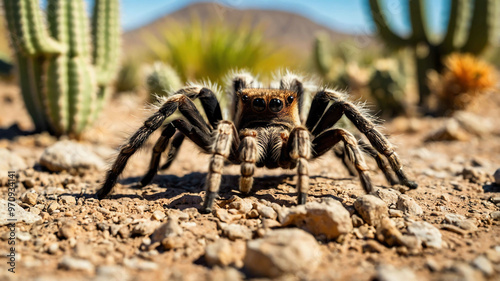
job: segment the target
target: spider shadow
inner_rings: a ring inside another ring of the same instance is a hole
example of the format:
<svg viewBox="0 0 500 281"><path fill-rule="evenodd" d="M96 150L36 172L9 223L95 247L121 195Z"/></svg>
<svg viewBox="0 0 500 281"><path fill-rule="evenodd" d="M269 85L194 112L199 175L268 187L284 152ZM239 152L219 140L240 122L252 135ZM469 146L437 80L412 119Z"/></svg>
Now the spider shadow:
<svg viewBox="0 0 500 281"><path fill-rule="evenodd" d="M0 128L0 139L5 139L10 141L14 139L19 136L26 136L33 135L38 133L40 132L32 131L24 131L19 128L18 124L14 124L7 128Z"/></svg>
<svg viewBox="0 0 500 281"><path fill-rule="evenodd" d="M498 185L494 183L490 184L487 184L482 186L484 192L487 193L487 192L496 193L500 192L500 185Z"/></svg>
<svg viewBox="0 0 500 281"><path fill-rule="evenodd" d="M163 207L167 208L173 208L182 210L188 208L200 208L203 201L203 197L201 193L204 189L207 173L196 172L192 172L182 176L170 174L164 174L156 175L152 182L148 186L143 186L139 183L143 176L125 178L118 181L126 188L139 190L145 190L144 194L111 194L108 198L112 199L129 198L133 199L138 198L150 201L155 201L161 199L174 199ZM234 195L241 197L253 197L259 200L264 200L282 205L288 207L296 205L296 201L297 191L286 192L276 188L282 183L292 181L295 175L291 173L290 174L256 177L254 179L254 186L249 194L243 194L238 190L240 175L223 175L219 193L219 199L223 200L227 200ZM332 194L327 194L323 195L309 195L315 198L331 198L337 201L342 201L342 199ZM351 178L333 178L321 176L311 176L312 179L318 178L336 181L344 181L351 180ZM94 195L84 194L85 198L95 198ZM274 190L271 192L262 193L263 190ZM296 187L295 183L292 187Z"/></svg>

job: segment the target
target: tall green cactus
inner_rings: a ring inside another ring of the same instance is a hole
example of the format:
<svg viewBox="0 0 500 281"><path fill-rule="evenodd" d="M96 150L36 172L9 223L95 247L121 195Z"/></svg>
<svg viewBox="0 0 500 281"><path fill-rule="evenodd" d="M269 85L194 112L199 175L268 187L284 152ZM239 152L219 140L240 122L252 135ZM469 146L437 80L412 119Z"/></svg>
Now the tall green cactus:
<svg viewBox="0 0 500 281"><path fill-rule="evenodd" d="M16 55L20 86L27 109L33 120L37 131L47 130L56 135L69 135L77 138L96 119L108 95L110 82L114 77L118 66L120 45L119 0L95 0L91 25L86 15L85 2L81 0L47 0L47 21L43 17L39 0L4 0L3 2L8 26Z"/></svg>
<svg viewBox="0 0 500 281"><path fill-rule="evenodd" d="M388 46L396 48L409 47L413 48L417 71L417 79L420 97L419 105L426 107L430 92L426 82L428 71L433 69L439 72L443 67L443 58L453 52L468 52L476 55L480 53L495 40L498 33L500 21L500 1L494 0L475 0L472 5L471 0L452 0L450 6L450 15L447 29L443 38L435 40L428 29L427 22L425 0L409 0L410 22L413 31L407 38L403 38L392 31L382 11L379 0L369 0L371 14L378 29L378 35Z"/></svg>

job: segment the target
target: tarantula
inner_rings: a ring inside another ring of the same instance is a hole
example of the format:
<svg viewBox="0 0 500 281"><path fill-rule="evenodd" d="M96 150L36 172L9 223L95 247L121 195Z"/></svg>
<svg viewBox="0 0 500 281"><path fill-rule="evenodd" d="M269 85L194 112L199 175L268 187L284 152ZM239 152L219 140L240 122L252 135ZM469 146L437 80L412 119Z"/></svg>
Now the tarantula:
<svg viewBox="0 0 500 281"><path fill-rule="evenodd" d="M370 142L363 145L365 151L377 161L378 166L392 184L401 183L413 189L418 185L407 178L400 161L392 146L383 134L379 132L369 116L347 99L346 94L336 90L324 89L318 90L313 97L307 118L303 123L300 118L303 107L305 91L302 78L288 72L280 78L279 88L261 88L250 74L243 72L234 74L230 84L232 99L232 120L223 120L219 103L213 91L207 87L193 85L184 87L168 98L154 114L145 121L143 126L129 138L128 142L124 145L111 168L107 173L105 182L97 194L100 200L109 194L126 165L128 160L145 142L152 133L163 125L164 121L178 109L184 118L176 119L163 126L161 135L154 146L148 172L140 182L145 187L157 173L162 153L169 147L167 163L161 169L169 168L186 136L205 152L211 154L206 183L206 193L202 211L207 213L211 211L220 187L224 164L227 162L241 165L240 192L247 194L252 190L254 171L256 167L297 169L298 204L304 204L309 190L309 161L323 155L338 143L343 142L343 153L359 175L362 186L367 193L374 191L363 155L353 134L342 128L332 128L344 114ZM192 101L199 98L208 121L207 123ZM391 167L397 177L392 174Z"/></svg>

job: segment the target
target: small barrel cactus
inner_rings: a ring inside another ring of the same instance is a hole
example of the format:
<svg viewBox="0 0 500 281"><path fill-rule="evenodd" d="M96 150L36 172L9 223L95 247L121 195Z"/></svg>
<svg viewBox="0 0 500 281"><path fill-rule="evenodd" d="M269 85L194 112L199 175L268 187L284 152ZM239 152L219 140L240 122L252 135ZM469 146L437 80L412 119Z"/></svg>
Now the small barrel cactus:
<svg viewBox="0 0 500 281"><path fill-rule="evenodd" d="M155 62L152 67L152 71L148 74L147 79L148 90L151 95L165 96L181 87L181 81L177 73L173 68L168 65L161 62Z"/></svg>
<svg viewBox="0 0 500 281"><path fill-rule="evenodd" d="M66 135L77 137L96 119L110 91L109 86L117 71L120 46L119 0L95 0L92 22L88 19L84 0L47 0L47 20L43 18L39 0L4 0L3 3L9 31L16 58L21 90L27 109L33 120L37 131L48 131L57 136Z"/></svg>
<svg viewBox="0 0 500 281"><path fill-rule="evenodd" d="M401 70L397 68L395 61L382 59L376 63L370 80L367 85L371 92L371 96L376 104L377 108L381 111L381 115L387 117L393 117L405 113L407 106L405 99L405 77L403 73L400 73Z"/></svg>

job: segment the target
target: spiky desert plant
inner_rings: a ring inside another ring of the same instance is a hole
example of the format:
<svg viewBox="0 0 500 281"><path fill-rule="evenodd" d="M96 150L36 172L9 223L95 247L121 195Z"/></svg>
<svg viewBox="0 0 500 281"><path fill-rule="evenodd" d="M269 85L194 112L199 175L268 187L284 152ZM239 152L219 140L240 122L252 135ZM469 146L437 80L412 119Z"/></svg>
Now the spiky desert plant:
<svg viewBox="0 0 500 281"><path fill-rule="evenodd" d="M393 117L405 113L407 106L405 98L406 97L405 92L406 78L404 73L396 60L392 59L380 59L375 64L372 75L367 85L370 91L370 96L376 104L378 110L380 110L380 114L385 117Z"/></svg>
<svg viewBox="0 0 500 281"><path fill-rule="evenodd" d="M181 25L174 22L169 23L164 33L157 37L150 34L144 34L146 44L150 50L150 58L166 63L174 68L183 82L207 79L215 83L221 84L224 80L226 73L232 69L249 69L267 76L277 68L293 68L297 66L298 57L286 49L279 49L269 40L264 39L262 29L258 27L254 27L244 22L237 26L232 25L222 22L212 22L203 24L199 21L193 20L189 25Z"/></svg>
<svg viewBox="0 0 500 281"><path fill-rule="evenodd" d="M56 135L66 134L77 138L97 117L109 92L109 86L116 73L120 47L119 0L95 0L91 24L88 20L84 0L47 0L46 21L40 8L39 0L4 0L3 3L9 31L17 60L20 86L27 109L33 120L37 131L47 130Z"/></svg>
<svg viewBox="0 0 500 281"><path fill-rule="evenodd" d="M122 63L117 75L115 83L115 88L117 92L131 92L136 90L140 88L144 83L144 75L141 75L142 71L141 70L141 65L139 61L131 58L128 58Z"/></svg>
<svg viewBox="0 0 500 281"><path fill-rule="evenodd" d="M173 68L168 65L161 62L155 62L153 65L151 70L147 77L147 82L148 90L150 95L162 95L164 96L180 88L181 86L181 81L177 73Z"/></svg>
<svg viewBox="0 0 500 281"><path fill-rule="evenodd" d="M495 68L487 62L479 59L471 54L467 54L453 53L445 59L445 69L441 75L429 75L429 84L438 98L438 113L443 114L451 113L457 110L466 110L472 108L483 94L494 87L496 82L495 75Z"/></svg>
<svg viewBox="0 0 500 281"><path fill-rule="evenodd" d="M409 47L413 49L416 66L416 73L420 97L419 104L426 108L430 92L427 83L427 73L431 70L442 71L444 57L454 52L468 52L476 55L480 53L495 40L498 34L500 21L500 1L494 0L456 0L450 1L448 25L444 37L435 39L427 28L427 20L425 0L408 0L410 15L409 15L412 31L409 36L405 38L398 35L392 30L381 8L380 0L369 0L371 14L378 29L378 35L388 46L396 48Z"/></svg>

